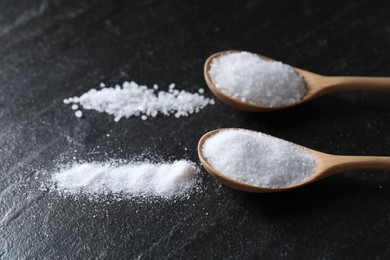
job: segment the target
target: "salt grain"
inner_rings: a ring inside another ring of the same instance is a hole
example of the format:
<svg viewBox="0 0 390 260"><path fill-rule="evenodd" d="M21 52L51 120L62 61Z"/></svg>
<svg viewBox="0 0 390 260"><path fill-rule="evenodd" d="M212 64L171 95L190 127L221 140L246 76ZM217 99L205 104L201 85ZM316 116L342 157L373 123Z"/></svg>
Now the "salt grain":
<svg viewBox="0 0 390 260"><path fill-rule="evenodd" d="M82 116L82 111L78 110L75 112L75 116L78 118L81 118Z"/></svg>
<svg viewBox="0 0 390 260"><path fill-rule="evenodd" d="M236 130L230 129L220 131L206 140L202 148L203 155L209 164L215 169L224 175L234 180L248 184L261 187L270 187L274 188L281 187L285 187L301 183L309 178L316 168L316 159L310 154L302 149L291 143L265 134L247 130L240 129Z"/></svg>
<svg viewBox="0 0 390 260"><path fill-rule="evenodd" d="M81 193L99 195L104 194L119 194L131 196L154 196L166 198L175 197L186 194L196 183L195 178L196 168L194 163L182 160L171 163L164 163L156 164L141 162L122 165L116 165L113 163L90 163L74 164L73 166L65 168L60 171L53 174L52 179L55 189L61 192L72 194L79 194Z"/></svg>
<svg viewBox="0 0 390 260"><path fill-rule="evenodd" d="M157 91L158 87L156 84L151 88L132 82L124 82L121 86L117 85L114 87L106 87L98 90L92 89L79 97L72 97L63 100L65 104L76 103L81 105L85 109L89 109L107 113L114 116L114 120L117 122L122 118L128 118L132 116L138 116L155 117L159 113L163 114L167 116L173 114L177 117L187 116L195 112L196 113L208 105L211 105L215 103L213 99L206 98L198 93L190 93L183 90L180 91L175 88L175 84L170 84L168 88L169 92L163 91Z"/></svg>
<svg viewBox="0 0 390 260"><path fill-rule="evenodd" d="M71 108L73 109L71 110L76 110L80 107L76 104L73 104Z"/></svg>
<svg viewBox="0 0 390 260"><path fill-rule="evenodd" d="M262 59L258 55L246 52L235 52L217 57L212 60L210 66L209 74L214 85L225 94L240 101L262 106L273 107L292 105L300 101L306 92L305 82L302 77L295 72L291 66L279 62Z"/></svg>

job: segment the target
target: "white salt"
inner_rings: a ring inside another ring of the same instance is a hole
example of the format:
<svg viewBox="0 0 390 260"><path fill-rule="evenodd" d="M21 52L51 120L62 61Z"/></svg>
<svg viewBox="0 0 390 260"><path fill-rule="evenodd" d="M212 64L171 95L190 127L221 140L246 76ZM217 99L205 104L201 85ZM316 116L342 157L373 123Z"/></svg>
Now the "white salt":
<svg viewBox="0 0 390 260"><path fill-rule="evenodd" d="M75 116L78 118L81 118L82 116L82 111L78 110L75 112Z"/></svg>
<svg viewBox="0 0 390 260"><path fill-rule="evenodd" d="M206 97L198 93L190 93L186 91L175 89L175 84L170 84L168 88L169 92L163 91L157 91L158 87L156 83L152 89L146 86L140 85L134 82L124 82L121 86L117 85L114 87L106 87L98 90L92 89L79 97L74 97L68 98L63 101L66 104L74 103L79 104L85 109L89 109L107 113L114 116L114 120L118 121L123 117L128 118L132 116L141 116L145 114L146 118L150 116L155 117L160 113L167 116L173 114L177 117L187 116L191 114L196 113L208 105L215 104L214 100Z"/></svg>
<svg viewBox="0 0 390 260"><path fill-rule="evenodd" d="M73 109L71 110L78 110L79 106L77 104L73 104L71 108Z"/></svg>
<svg viewBox="0 0 390 260"><path fill-rule="evenodd" d="M53 174L52 179L57 190L65 193L74 194L91 194L95 195L108 194L112 194L134 196L154 196L166 198L175 197L186 194L196 183L195 178L196 168L194 163L182 160L171 163L164 163L156 164L141 162L137 162L123 165L116 165L113 163L90 163L74 164L73 166L65 168L60 171Z"/></svg>
<svg viewBox="0 0 390 260"><path fill-rule="evenodd" d="M246 52L235 52L217 57L212 60L210 66L209 74L213 83L219 90L237 100L251 104L272 107L286 106L294 104L301 100L306 93L305 83L302 77L295 72L291 66L275 61L271 61L260 58L258 55Z"/></svg>
<svg viewBox="0 0 390 260"><path fill-rule="evenodd" d="M230 129L228 130L223 130L208 138L203 145L202 150L204 157L211 166L222 174L234 180L255 186L275 188L280 187L285 187L301 183L309 178L316 168L316 159L310 154L302 149L291 143L262 133L241 129L236 130Z"/></svg>

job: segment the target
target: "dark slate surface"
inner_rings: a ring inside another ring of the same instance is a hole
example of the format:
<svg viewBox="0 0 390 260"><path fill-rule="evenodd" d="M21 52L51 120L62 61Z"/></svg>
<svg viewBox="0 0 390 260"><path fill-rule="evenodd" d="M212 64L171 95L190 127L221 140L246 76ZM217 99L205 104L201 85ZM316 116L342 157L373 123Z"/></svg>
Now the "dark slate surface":
<svg viewBox="0 0 390 260"><path fill-rule="evenodd" d="M51 171L63 162L71 161L73 156L81 160L131 159L142 155L166 160L186 158L197 162L196 149L197 140L204 132L221 127L242 127L265 132L324 152L357 155L390 155L390 94L364 92L333 94L292 109L266 114L256 114L237 111L219 102L188 118L160 117L145 121L133 117L115 124L112 117L86 110L82 121L75 118L72 110L61 102L64 98L81 94L103 81L113 85L129 79L148 85L158 83L163 87L174 81L178 87L192 92L205 85L202 74L203 63L210 54L224 49L239 49L260 53L296 66L327 75L389 76L390 67L390 1L284 1L120 1L4 0L0 2L0 253L1 259L52 259L197 258L328 259L389 258L390 220L390 174L378 171L348 172L297 190L276 194L247 194L221 186L202 170L203 192L192 195L188 200L146 203L135 200L105 201L66 198L40 189L42 172ZM207 89L205 95L213 96Z"/></svg>

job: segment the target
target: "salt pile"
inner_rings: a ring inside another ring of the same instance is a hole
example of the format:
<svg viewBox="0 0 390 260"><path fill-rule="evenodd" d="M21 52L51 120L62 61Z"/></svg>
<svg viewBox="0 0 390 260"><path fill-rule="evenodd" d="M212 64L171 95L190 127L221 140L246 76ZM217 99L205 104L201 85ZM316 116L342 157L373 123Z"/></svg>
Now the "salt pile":
<svg viewBox="0 0 390 260"><path fill-rule="evenodd" d="M228 130L223 130L208 138L203 144L202 151L205 158L211 166L222 174L234 180L255 186L272 188L285 187L301 183L309 178L316 168L316 160L313 156L289 142L262 133L240 129L236 130L230 129Z"/></svg>
<svg viewBox="0 0 390 260"><path fill-rule="evenodd" d="M128 118L132 116L141 116L142 120L146 120L148 116L155 117L160 113L167 116L173 113L176 118L189 115L198 112L209 104L211 105L216 102L212 99L207 98L202 95L204 90L199 88L199 93L190 93L186 91L176 89L175 84L171 84L168 91L158 91L159 86L155 84L152 89L134 82L124 82L121 86L117 85L114 87L107 87L103 84L100 85L101 89L92 89L80 96L68 98L62 101L66 104L73 104L72 108L76 108L75 104L79 104L85 109L95 110L99 112L105 112L114 116L114 119L117 123L122 117ZM75 113L77 117L81 117L83 113L79 110Z"/></svg>
<svg viewBox="0 0 390 260"><path fill-rule="evenodd" d="M258 55L246 52L235 52L217 57L212 60L210 66L209 74L213 83L219 90L235 99L240 101L262 106L273 107L285 106L294 104L301 100L306 92L305 82L302 77L295 72L290 66L279 62L262 59Z"/></svg>
<svg viewBox="0 0 390 260"><path fill-rule="evenodd" d="M114 163L86 163L76 164L65 168L53 174L52 179L56 190L71 194L89 194L93 195L110 194L120 194L129 196L152 196L166 198L181 196L187 193L196 183L195 179L196 167L194 163L184 160L180 160L172 163L164 163L154 164L146 162L140 162L118 165Z"/></svg>

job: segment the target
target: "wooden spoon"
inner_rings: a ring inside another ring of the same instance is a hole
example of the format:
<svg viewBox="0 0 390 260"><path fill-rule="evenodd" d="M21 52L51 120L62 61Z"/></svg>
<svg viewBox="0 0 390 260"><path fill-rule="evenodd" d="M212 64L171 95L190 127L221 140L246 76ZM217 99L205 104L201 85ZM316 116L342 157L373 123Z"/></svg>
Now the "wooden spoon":
<svg viewBox="0 0 390 260"><path fill-rule="evenodd" d="M304 78L306 85L307 91L304 97L298 102L292 105L275 107L270 107L246 103L236 99L224 93L214 85L209 75L211 61L219 56L240 51L233 50L229 50L216 53L210 56L206 61L204 67L204 75L206 83L210 89L220 100L233 107L244 111L263 112L282 109L294 106L326 94L337 92L362 90L377 91L390 91L390 78L386 77L342 77L324 76L307 71L298 68L292 67L296 72ZM267 60L274 61L266 56L257 55L260 57Z"/></svg>
<svg viewBox="0 0 390 260"><path fill-rule="evenodd" d="M375 170L390 170L390 157L376 156L347 156L333 155L320 152L292 143L294 145L315 157L317 162L316 167L310 178L301 183L291 186L275 188L256 186L237 181L229 177L218 171L211 166L203 155L203 145L206 140L218 132L222 130L234 129L237 130L237 128L227 128L223 129L219 129L211 131L203 135L199 141L198 146L198 156L202 164L206 171L219 181L229 187L247 192L262 193L277 192L297 188L336 174L347 171L354 170L370 169Z"/></svg>

